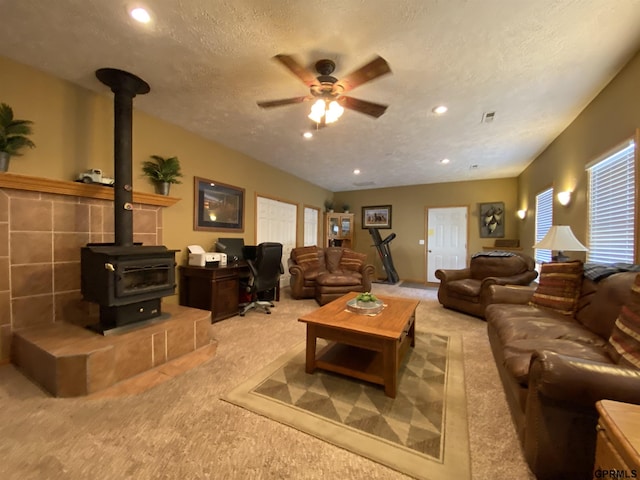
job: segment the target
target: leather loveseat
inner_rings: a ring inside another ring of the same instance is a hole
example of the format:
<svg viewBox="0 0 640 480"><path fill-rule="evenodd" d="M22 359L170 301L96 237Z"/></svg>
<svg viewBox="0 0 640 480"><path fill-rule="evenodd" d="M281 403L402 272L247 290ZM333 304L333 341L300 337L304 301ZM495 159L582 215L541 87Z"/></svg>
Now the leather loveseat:
<svg viewBox="0 0 640 480"><path fill-rule="evenodd" d="M577 273L573 306L562 305L562 297L570 289L560 273L547 277L544 263L538 288L494 285L490 287L492 304L486 308L488 336L515 426L528 464L538 479L591 479L595 454L597 414L594 403L602 398L631 403L640 403L640 370L620 356L609 337L618 338L621 319L640 315L640 276L632 272L615 273L596 282ZM562 294L544 289L548 277L552 290L564 282Z"/></svg>
<svg viewBox="0 0 640 480"><path fill-rule="evenodd" d="M442 269L436 270L435 275L440 281L438 292L439 302L445 307L483 318L485 309L489 302L489 286L497 284L529 285L538 275L535 269L535 261L529 256L510 252L494 251L476 253L472 257L468 268L455 270L451 269Z"/></svg>
<svg viewBox="0 0 640 480"><path fill-rule="evenodd" d="M375 266L366 263L366 255L347 248L335 247L322 248L314 246L308 247L299 247L292 250L288 263L290 278L291 295L295 299L314 298L321 306L349 292L371 292L371 284L375 274Z"/></svg>

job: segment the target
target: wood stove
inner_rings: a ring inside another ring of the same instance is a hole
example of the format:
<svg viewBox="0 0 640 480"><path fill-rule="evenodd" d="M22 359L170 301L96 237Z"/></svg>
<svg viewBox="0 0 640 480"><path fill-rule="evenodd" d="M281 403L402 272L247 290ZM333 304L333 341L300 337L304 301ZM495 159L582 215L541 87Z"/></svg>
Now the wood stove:
<svg viewBox="0 0 640 480"><path fill-rule="evenodd" d="M161 317L161 297L175 294L175 252L163 246L145 246L133 243L132 168L132 101L136 94L147 94L150 90L149 85L134 74L111 68L104 68L96 71L96 77L103 83L109 86L114 94L114 220L115 242L108 244L89 244L81 249L81 292L85 300L100 304L100 324L93 329L105 334L116 333L123 327Z"/></svg>

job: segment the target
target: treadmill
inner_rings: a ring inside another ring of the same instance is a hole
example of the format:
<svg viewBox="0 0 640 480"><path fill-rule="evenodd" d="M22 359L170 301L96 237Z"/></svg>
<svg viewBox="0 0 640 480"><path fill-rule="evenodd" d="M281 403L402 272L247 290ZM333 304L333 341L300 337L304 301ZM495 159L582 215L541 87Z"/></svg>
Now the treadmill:
<svg viewBox="0 0 640 480"><path fill-rule="evenodd" d="M399 282L399 277L394 267L389 244L397 236L393 232L384 239L382 239L378 229L374 228L369 228L369 232L373 240L380 257L387 276L385 281L381 283L395 284Z"/></svg>

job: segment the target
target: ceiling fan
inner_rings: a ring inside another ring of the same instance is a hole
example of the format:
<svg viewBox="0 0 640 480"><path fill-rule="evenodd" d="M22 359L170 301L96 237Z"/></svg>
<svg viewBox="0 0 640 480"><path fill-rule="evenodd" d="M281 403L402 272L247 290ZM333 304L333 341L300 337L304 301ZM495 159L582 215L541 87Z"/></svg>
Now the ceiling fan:
<svg viewBox="0 0 640 480"><path fill-rule="evenodd" d="M295 104L311 100L315 100L309 117L320 126L331 123L339 118L345 108L353 110L377 118L385 113L388 106L354 98L344 94L361 85L391 72L389 65L382 57L378 56L368 63L339 80L331 75L335 69L335 62L328 59L321 59L315 63L315 68L319 75L317 76L299 63L296 59L289 55L281 54L272 57L286 67L309 87L309 95L269 101L256 102L262 108L271 108Z"/></svg>

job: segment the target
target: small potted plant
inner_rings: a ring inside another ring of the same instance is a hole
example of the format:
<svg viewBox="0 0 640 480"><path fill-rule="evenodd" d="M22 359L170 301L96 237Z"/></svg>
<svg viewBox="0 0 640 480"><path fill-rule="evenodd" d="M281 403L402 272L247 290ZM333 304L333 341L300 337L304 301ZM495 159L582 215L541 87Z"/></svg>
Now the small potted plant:
<svg viewBox="0 0 640 480"><path fill-rule="evenodd" d="M349 213L350 205L345 203L344 205L343 203L343 212L345 213Z"/></svg>
<svg viewBox="0 0 640 480"><path fill-rule="evenodd" d="M327 213L333 213L334 211L333 206L333 202L330 200L325 200L324 205Z"/></svg>
<svg viewBox="0 0 640 480"><path fill-rule="evenodd" d="M0 172L8 171L9 161L12 156L22 156L21 151L25 148L32 148L36 146L28 137L32 132L32 121L15 119L12 108L4 103L0 103Z"/></svg>
<svg viewBox="0 0 640 480"><path fill-rule="evenodd" d="M156 192L163 195L169 195L170 184L178 184L183 183L178 179L182 176L180 163L177 157L172 157L166 158L156 155L152 155L150 160L143 162L143 173L153 181L156 187Z"/></svg>

